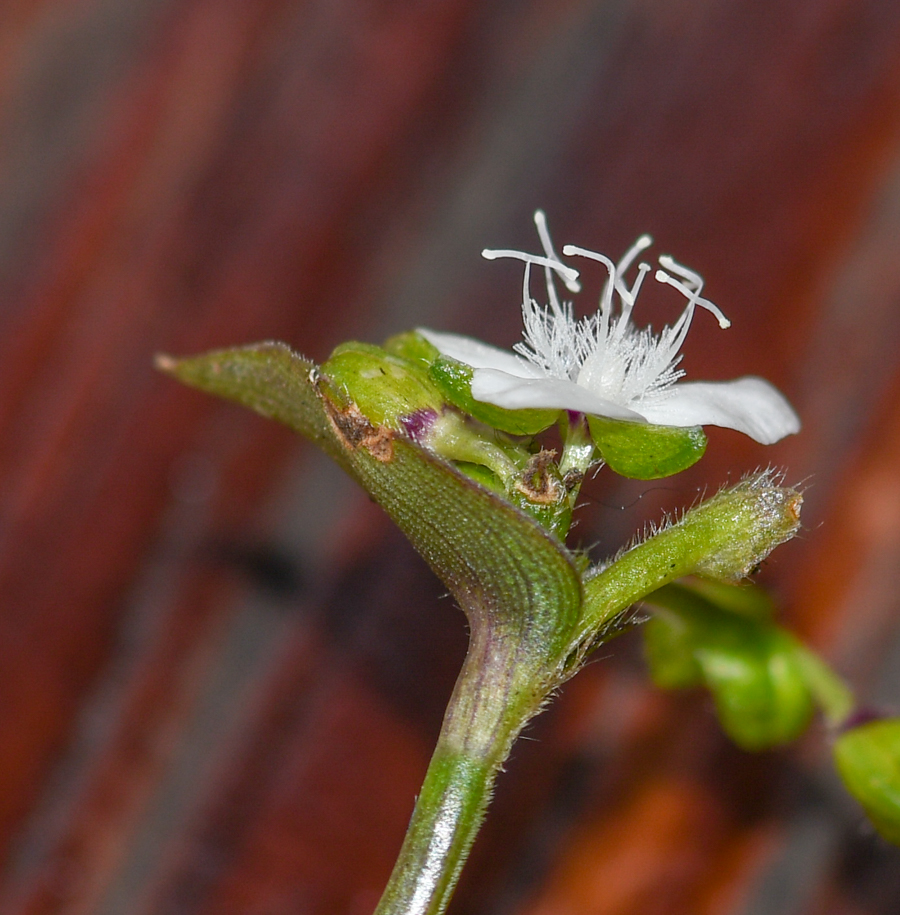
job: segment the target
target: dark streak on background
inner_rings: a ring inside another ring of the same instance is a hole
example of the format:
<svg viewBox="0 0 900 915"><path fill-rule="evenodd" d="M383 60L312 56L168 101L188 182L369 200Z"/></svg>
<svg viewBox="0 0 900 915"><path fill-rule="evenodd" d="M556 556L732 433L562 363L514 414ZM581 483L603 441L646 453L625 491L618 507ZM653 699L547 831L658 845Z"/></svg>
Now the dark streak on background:
<svg viewBox="0 0 900 915"><path fill-rule="evenodd" d="M7 862L0 890L1 915L252 915L366 913L374 907L404 830L465 642L464 619L377 508L289 433L156 375L151 356L277 337L319 360L348 336L374 340L421 323L511 344L518 334L518 270L478 259L483 246L532 246L531 210L544 206L556 238L619 254L641 231L706 276L708 292L734 322L727 334L699 315L683 364L698 379L757 372L781 384L806 420L803 435L770 449L714 429L705 461L663 486L643 487L602 474L590 485L577 535L601 554L615 550L646 520L769 461L809 480L803 538L777 552L760 576L784 601L787 618L857 684L865 701L896 708L900 691L897 599L900 563L900 260L900 6L891 0L656 2L545 0L518 3L237 0L8 0L0 17L0 838ZM702 697L660 695L647 687L636 638L626 637L579 677L517 747L452 912L578 915L886 915L900 908L898 853L870 835L831 774L821 728L792 750L749 757L724 742ZM645 321L671 321L671 299L642 302Z"/></svg>

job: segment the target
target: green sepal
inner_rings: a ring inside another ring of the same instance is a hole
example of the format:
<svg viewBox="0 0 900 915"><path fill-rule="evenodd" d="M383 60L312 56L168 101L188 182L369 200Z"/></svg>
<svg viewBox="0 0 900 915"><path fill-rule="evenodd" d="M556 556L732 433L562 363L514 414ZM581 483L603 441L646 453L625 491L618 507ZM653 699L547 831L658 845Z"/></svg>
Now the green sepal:
<svg viewBox="0 0 900 915"><path fill-rule="evenodd" d="M356 405L336 396L336 386L317 365L275 342L212 352L188 359L157 358L158 367L185 383L242 404L283 423L314 442L354 478L384 508L446 585L469 617L473 632L490 630L494 639L517 641L523 671L566 649L579 618L583 587L571 556L562 544L525 513L472 480L444 460L387 427L374 424Z"/></svg>
<svg viewBox="0 0 900 915"><path fill-rule="evenodd" d="M839 773L848 790L857 799L880 834L890 842L900 845L900 719L893 718L870 722L847 731L838 738L834 746L834 758Z"/></svg>
<svg viewBox="0 0 900 915"><path fill-rule="evenodd" d="M593 440L602 458L610 468L621 475L629 478L647 480L671 476L692 466L703 456L708 441L701 426L685 427L676 427L625 421L590 415L587 418Z"/></svg>
<svg viewBox="0 0 900 915"><path fill-rule="evenodd" d="M488 426L513 435L534 435L554 425L559 415L560 410L534 409L509 410L475 400L471 393L473 367L441 355L430 366L430 377L448 401L461 410Z"/></svg>
<svg viewBox="0 0 900 915"><path fill-rule="evenodd" d="M400 420L420 409L430 409L437 413L442 410L446 402L438 388L433 384L425 370L418 364L401 357L395 356L374 345L352 341L337 346L322 367L323 371L347 396L373 424L386 426L395 430L400 428Z"/></svg>

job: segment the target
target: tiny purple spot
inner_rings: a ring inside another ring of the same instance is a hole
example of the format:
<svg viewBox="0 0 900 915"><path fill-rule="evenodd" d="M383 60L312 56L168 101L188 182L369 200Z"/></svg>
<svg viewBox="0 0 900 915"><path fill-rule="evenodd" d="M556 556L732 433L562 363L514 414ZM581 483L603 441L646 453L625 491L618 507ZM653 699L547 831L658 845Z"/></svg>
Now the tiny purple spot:
<svg viewBox="0 0 900 915"><path fill-rule="evenodd" d="M438 417L437 412L429 408L423 408L401 418L400 422L405 432L410 438L420 444L423 439L427 437Z"/></svg>
<svg viewBox="0 0 900 915"><path fill-rule="evenodd" d="M882 710L872 707L863 707L855 709L840 726L840 730L842 733L883 719L891 716Z"/></svg>

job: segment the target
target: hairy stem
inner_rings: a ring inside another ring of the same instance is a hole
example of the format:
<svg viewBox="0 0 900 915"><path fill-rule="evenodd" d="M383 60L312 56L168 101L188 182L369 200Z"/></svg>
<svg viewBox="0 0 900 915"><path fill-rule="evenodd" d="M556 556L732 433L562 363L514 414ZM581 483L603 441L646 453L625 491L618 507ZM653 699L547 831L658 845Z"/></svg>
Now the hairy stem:
<svg viewBox="0 0 900 915"><path fill-rule="evenodd" d="M542 698L528 684L538 679L525 673L513 640L481 635L476 629L462 670L446 713L442 730L411 819L401 851L375 915L438 915L445 911L484 816L496 775L509 753L513 741L527 720L539 709Z"/></svg>

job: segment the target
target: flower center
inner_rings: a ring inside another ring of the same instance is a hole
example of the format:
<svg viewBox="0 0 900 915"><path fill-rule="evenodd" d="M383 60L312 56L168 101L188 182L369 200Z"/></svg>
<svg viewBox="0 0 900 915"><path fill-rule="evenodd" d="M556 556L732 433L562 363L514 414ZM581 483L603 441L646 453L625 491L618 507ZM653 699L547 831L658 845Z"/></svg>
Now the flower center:
<svg viewBox="0 0 900 915"><path fill-rule="evenodd" d="M571 245L564 246L563 255L584 257L603 264L608 273L597 313L576 320L571 302L560 302L554 282L559 277L570 292L579 292L578 272L560 259L553 248L543 211L537 211L534 218L544 252L543 256L510 250L484 250L485 258L511 257L525 262L523 286L523 341L513 347L518 354L550 377L574 382L599 396L625 407L664 399L668 390L684 373L678 367L680 352L697 306L710 311L724 329L731 324L715 304L701 297L703 277L663 254L653 279L682 293L688 302L674 325L664 327L658 336L649 328L637 329L631 322L632 311L650 265L644 262L638 264L636 278L629 288L624 277L640 253L653 243L648 235L641 236L616 264L604 255ZM530 295L531 265L543 267L549 305L541 307Z"/></svg>

